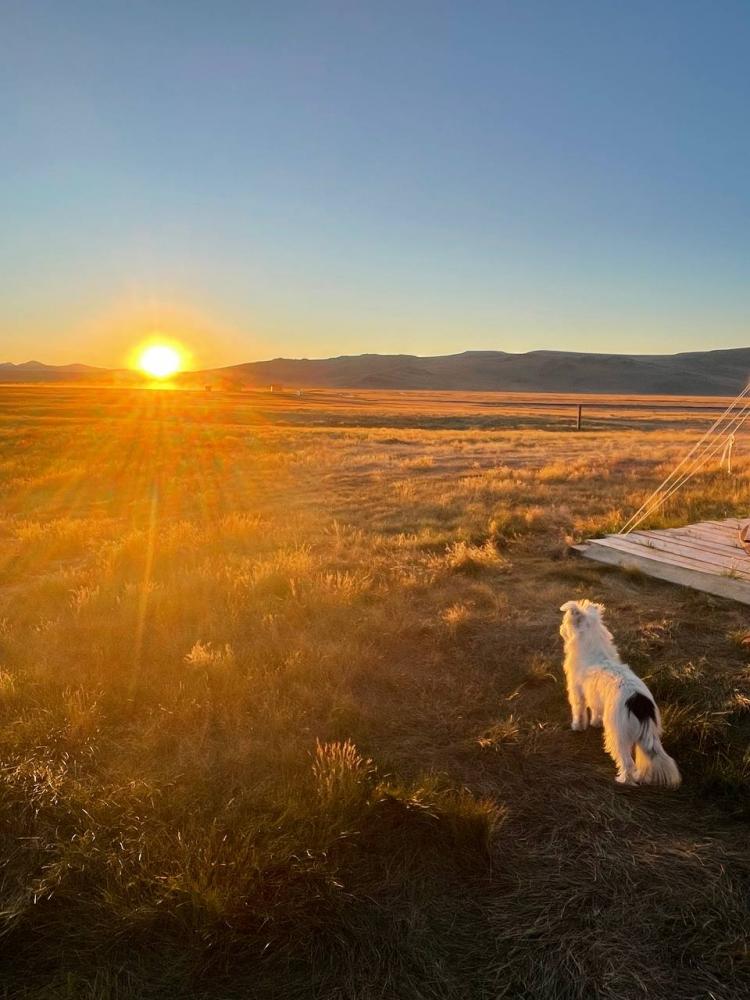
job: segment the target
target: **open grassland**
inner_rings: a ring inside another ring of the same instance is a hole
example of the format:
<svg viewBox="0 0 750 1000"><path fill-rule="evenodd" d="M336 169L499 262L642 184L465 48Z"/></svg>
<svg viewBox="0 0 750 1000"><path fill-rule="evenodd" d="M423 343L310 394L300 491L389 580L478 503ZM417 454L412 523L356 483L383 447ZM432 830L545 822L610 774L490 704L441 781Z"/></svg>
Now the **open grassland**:
<svg viewBox="0 0 750 1000"><path fill-rule="evenodd" d="M618 527L709 423L718 401L585 399L584 431L573 431L575 399L391 393L236 394L0 386L0 996L27 1000L171 998L303 1000L590 1000L727 1000L750 996L750 854L750 623L747 608L579 560L568 552L569 541ZM623 654L648 681L664 709L667 746L686 776L679 792L617 787L598 732L569 733L558 632L561 602L584 596L604 601ZM750 442L739 440L733 477L708 468L652 524L749 513Z"/></svg>

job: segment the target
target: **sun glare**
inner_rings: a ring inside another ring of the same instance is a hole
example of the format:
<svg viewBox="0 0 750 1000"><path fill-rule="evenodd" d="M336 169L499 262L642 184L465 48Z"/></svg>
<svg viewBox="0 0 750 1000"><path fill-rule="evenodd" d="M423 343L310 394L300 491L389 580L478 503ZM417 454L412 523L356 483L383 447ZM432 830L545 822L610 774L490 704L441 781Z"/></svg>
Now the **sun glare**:
<svg viewBox="0 0 750 1000"><path fill-rule="evenodd" d="M154 344L147 347L140 353L137 363L139 369L152 378L163 379L175 374L182 368L182 361L180 353L175 347L164 344Z"/></svg>

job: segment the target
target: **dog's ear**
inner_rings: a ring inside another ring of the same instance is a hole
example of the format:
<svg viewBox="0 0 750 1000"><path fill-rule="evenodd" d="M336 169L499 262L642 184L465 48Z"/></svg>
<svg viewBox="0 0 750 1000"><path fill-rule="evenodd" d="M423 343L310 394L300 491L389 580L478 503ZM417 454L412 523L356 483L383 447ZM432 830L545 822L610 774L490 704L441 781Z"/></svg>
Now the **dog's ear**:
<svg viewBox="0 0 750 1000"><path fill-rule="evenodd" d="M580 603L576 601L569 601L562 605L560 610L570 615L570 621L574 629L580 628L586 617L585 611L581 607Z"/></svg>

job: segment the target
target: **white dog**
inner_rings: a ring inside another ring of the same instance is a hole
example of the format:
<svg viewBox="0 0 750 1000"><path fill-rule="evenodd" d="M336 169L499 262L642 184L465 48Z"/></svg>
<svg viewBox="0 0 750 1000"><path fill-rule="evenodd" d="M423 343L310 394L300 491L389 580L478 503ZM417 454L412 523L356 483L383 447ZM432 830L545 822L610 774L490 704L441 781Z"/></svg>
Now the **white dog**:
<svg viewBox="0 0 750 1000"><path fill-rule="evenodd" d="M572 730L587 729L589 710L591 726L604 726L604 747L618 766L616 781L626 784L659 784L676 787L681 783L681 776L675 761L665 753L660 740L662 729L659 711L647 686L620 658L611 634L602 621L603 606L584 600L564 603L560 610L564 612L560 633L564 640L565 656L564 666L572 715ZM635 745L635 762L632 754Z"/></svg>

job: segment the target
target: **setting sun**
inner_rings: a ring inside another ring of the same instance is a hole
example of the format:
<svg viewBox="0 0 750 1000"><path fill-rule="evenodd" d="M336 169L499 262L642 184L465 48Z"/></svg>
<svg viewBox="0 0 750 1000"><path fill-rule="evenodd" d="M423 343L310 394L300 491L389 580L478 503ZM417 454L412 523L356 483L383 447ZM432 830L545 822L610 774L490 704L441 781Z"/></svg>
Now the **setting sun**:
<svg viewBox="0 0 750 1000"><path fill-rule="evenodd" d="M144 349L139 355L137 363L140 370L151 377L160 379L168 377L178 372L182 366L182 361L179 350L173 347L165 344L154 344Z"/></svg>

